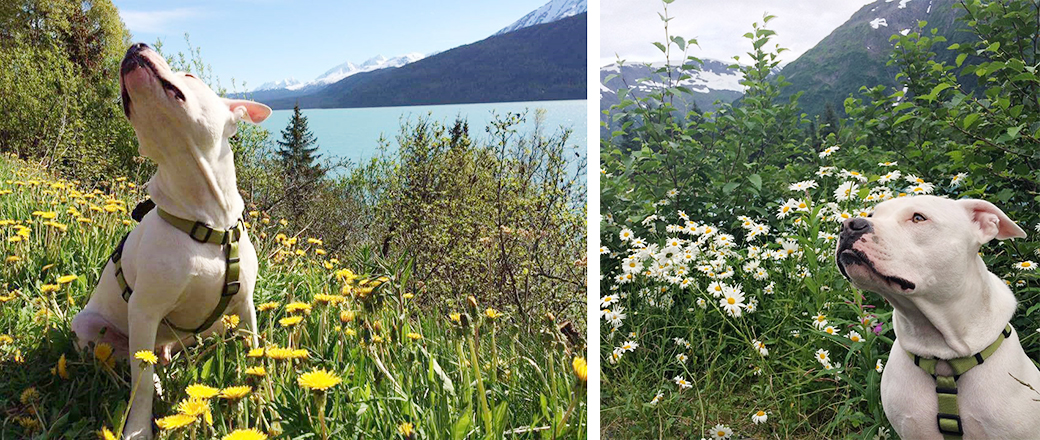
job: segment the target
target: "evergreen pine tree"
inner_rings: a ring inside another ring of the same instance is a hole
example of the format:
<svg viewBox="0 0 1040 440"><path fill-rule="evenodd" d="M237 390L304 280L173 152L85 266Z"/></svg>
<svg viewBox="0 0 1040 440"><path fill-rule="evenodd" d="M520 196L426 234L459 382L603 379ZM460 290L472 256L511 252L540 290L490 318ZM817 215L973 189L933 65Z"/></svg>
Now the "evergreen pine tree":
<svg viewBox="0 0 1040 440"><path fill-rule="evenodd" d="M830 134L837 134L840 127L840 122L835 110L831 102L826 102L824 115L821 121L820 136L825 139Z"/></svg>
<svg viewBox="0 0 1040 440"><path fill-rule="evenodd" d="M282 140L276 142L280 146L276 151L284 171L284 188L290 216L294 219L299 219L305 212L307 203L313 195L316 181L324 175L325 171L317 161L321 154L316 154L317 149L316 139L307 126L307 118L302 115L299 105L297 104L286 128L282 130Z"/></svg>

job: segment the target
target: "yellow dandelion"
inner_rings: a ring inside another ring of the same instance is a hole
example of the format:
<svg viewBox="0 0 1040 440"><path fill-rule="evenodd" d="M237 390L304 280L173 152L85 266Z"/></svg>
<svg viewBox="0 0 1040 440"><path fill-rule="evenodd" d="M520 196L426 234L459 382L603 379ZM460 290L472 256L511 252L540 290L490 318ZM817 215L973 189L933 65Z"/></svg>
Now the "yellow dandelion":
<svg viewBox="0 0 1040 440"><path fill-rule="evenodd" d="M115 364L115 360L113 354L113 349L111 345L107 343L100 343L95 346L94 353L95 358L102 363L102 365L110 369L114 368Z"/></svg>
<svg viewBox="0 0 1040 440"><path fill-rule="evenodd" d="M403 296L404 299L410 299L414 298L414 294L410 293L405 293Z"/></svg>
<svg viewBox="0 0 1040 440"><path fill-rule="evenodd" d="M8 335L4 335L0 334L0 346L10 344L12 344L14 341L12 337Z"/></svg>
<svg viewBox="0 0 1040 440"><path fill-rule="evenodd" d="M60 285L54 284L43 284L45 285L41 285L40 289L41 293L51 293L60 290Z"/></svg>
<svg viewBox="0 0 1040 440"><path fill-rule="evenodd" d="M267 357L274 360L287 360L293 358L293 350L288 348L273 347L269 347L265 349Z"/></svg>
<svg viewBox="0 0 1040 440"><path fill-rule="evenodd" d="M193 384L188 386L185 390L189 397L199 399L209 399L214 397L219 394L219 389L202 384Z"/></svg>
<svg viewBox="0 0 1040 440"><path fill-rule="evenodd" d="M269 437L260 431L255 429L250 429L246 430L238 429L221 438L221 440L265 440Z"/></svg>
<svg viewBox="0 0 1040 440"><path fill-rule="evenodd" d="M582 383L587 382L587 363L585 359L581 357L575 357L572 364L574 373L575 375Z"/></svg>
<svg viewBox="0 0 1040 440"><path fill-rule="evenodd" d="M453 323L461 324L461 314L456 312L449 314L449 317L450 321L455 322Z"/></svg>
<svg viewBox="0 0 1040 440"><path fill-rule="evenodd" d="M412 423L405 422L398 425L397 430L400 435L410 439L414 434L414 427Z"/></svg>
<svg viewBox="0 0 1040 440"><path fill-rule="evenodd" d="M322 304L330 304L334 305L346 301L346 297L339 295L319 294L314 297L315 302Z"/></svg>
<svg viewBox="0 0 1040 440"><path fill-rule="evenodd" d="M290 317L283 318L279 320L279 324L283 327L289 327L294 326L298 324L303 321L303 316L294 316Z"/></svg>
<svg viewBox="0 0 1040 440"><path fill-rule="evenodd" d="M224 399L231 400L237 400L245 397L252 391L252 387L248 386L234 386L232 387L228 387L221 390L219 397Z"/></svg>
<svg viewBox="0 0 1040 440"><path fill-rule="evenodd" d="M355 312L351 310L343 310L339 315L340 321L345 324L354 321L355 317Z"/></svg>
<svg viewBox="0 0 1040 440"><path fill-rule="evenodd" d="M258 311L266 311L273 310L279 307L281 303L275 302L267 302L259 305L257 308Z"/></svg>
<svg viewBox="0 0 1040 440"><path fill-rule="evenodd" d="M422 337L419 333L411 332L407 334L407 337L412 340L418 340L422 338Z"/></svg>
<svg viewBox="0 0 1040 440"><path fill-rule="evenodd" d="M163 430L173 430L188 426L195 422L198 418L183 414L177 414L165 417L156 420L156 425Z"/></svg>
<svg viewBox="0 0 1040 440"><path fill-rule="evenodd" d="M204 416L206 413L210 412L210 402L204 398L191 397L191 398L180 401L176 408L178 413L194 417Z"/></svg>
<svg viewBox="0 0 1040 440"><path fill-rule="evenodd" d="M499 318L503 316L504 315L500 312L492 308L488 308L487 310L486 308L485 314L488 318L494 320Z"/></svg>
<svg viewBox="0 0 1040 440"><path fill-rule="evenodd" d="M230 315L223 315L221 319L222 323L224 324L225 328L229 330L238 327L240 320L239 316L236 314L232 314Z"/></svg>
<svg viewBox="0 0 1040 440"><path fill-rule="evenodd" d="M14 263L22 260L22 258L16 255L11 255L5 258L5 263Z"/></svg>
<svg viewBox="0 0 1040 440"><path fill-rule="evenodd" d="M29 387L22 392L20 396L20 402L24 405L30 405L40 400L40 394L38 390L34 387Z"/></svg>
<svg viewBox="0 0 1040 440"><path fill-rule="evenodd" d="M65 354L62 354L59 359L57 363L55 371L58 376L63 379L68 380L69 376L67 368L67 360Z"/></svg>
<svg viewBox="0 0 1040 440"><path fill-rule="evenodd" d="M309 352L305 349L294 349L296 350L292 350L290 356L294 359L305 359L309 357Z"/></svg>
<svg viewBox="0 0 1040 440"><path fill-rule="evenodd" d="M149 350L142 350L135 353L134 358L140 360L145 363L153 365L157 363L158 359L156 355L151 351Z"/></svg>
<svg viewBox="0 0 1040 440"><path fill-rule="evenodd" d="M311 371L303 374L298 379L299 385L314 391L325 391L343 381L338 376L323 369L315 369Z"/></svg>
<svg viewBox="0 0 1040 440"><path fill-rule="evenodd" d="M266 372L265 367L261 366L256 366L254 367L250 367L245 370L245 374L250 375L248 376L262 377L266 376Z"/></svg>
<svg viewBox="0 0 1040 440"><path fill-rule="evenodd" d="M117 438L107 427L103 427L101 431L98 432L98 436L100 440L117 440Z"/></svg>
<svg viewBox="0 0 1040 440"><path fill-rule="evenodd" d="M265 352L264 348L253 348L255 349L250 349L247 354L247 357L257 358L259 357L263 357L265 353Z"/></svg>
<svg viewBox="0 0 1040 440"><path fill-rule="evenodd" d="M17 290L13 291L12 291L5 295L0 295L0 303L5 303L17 298L20 292Z"/></svg>
<svg viewBox="0 0 1040 440"><path fill-rule="evenodd" d="M312 307L310 304L301 302L293 302L285 306L286 313L295 313L300 312L311 313Z"/></svg>

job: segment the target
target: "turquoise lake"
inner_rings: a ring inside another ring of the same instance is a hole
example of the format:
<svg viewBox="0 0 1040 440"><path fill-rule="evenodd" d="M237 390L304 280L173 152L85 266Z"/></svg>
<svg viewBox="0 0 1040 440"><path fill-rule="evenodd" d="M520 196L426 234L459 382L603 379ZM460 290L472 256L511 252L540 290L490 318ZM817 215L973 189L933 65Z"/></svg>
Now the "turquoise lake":
<svg viewBox="0 0 1040 440"><path fill-rule="evenodd" d="M527 122L519 128L521 133L528 133L534 130L534 113L537 108L546 110L543 134L548 137L562 127L572 130L567 146L575 146L582 156L587 156L587 100L569 100L504 103L337 109L304 109L303 114L307 119L309 128L316 138L319 150L325 157L334 156L349 159L356 164L372 157L378 153L378 141L382 135L390 141L390 146L395 147L400 125L403 120L415 121L428 115L434 121L451 124L457 116L468 120L471 138L479 142L487 141L488 136L484 128L492 119L492 111L501 115L527 111ZM281 130L286 127L293 110L277 110L261 125L271 133L270 138L272 142L281 139Z"/></svg>

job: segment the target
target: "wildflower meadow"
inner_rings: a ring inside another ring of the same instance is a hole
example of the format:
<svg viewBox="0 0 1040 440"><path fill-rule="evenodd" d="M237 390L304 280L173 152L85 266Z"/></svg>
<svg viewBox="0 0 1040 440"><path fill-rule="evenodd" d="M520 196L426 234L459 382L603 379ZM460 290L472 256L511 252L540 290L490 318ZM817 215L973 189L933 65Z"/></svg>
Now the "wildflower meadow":
<svg viewBox="0 0 1040 440"><path fill-rule="evenodd" d="M602 434L607 438L895 438L880 402L880 383L894 338L891 307L878 295L853 288L838 272L833 254L841 221L869 215L874 205L888 199L928 194L953 198L972 197L994 202L1031 235L1024 239L989 243L980 251L989 268L1008 284L1020 303L1012 322L1029 357L1040 355L1040 294L1036 274L1040 229L1036 147L1040 131L1040 102L1036 101L1037 77L1003 70L1034 64L1037 54L1028 51L1022 64L1019 52L994 49L1014 45L1016 32L997 24L1005 20L1029 22L1039 14L1032 2L1010 2L1013 14L976 2L963 2L964 26L981 36L978 46L950 48L971 53L974 61L959 56L956 66L935 60L934 48L949 46L924 23L904 35L894 35L892 60L906 89L896 90L864 84L862 95L844 100L845 118L823 132L815 119L799 111L797 91L791 99L778 99L787 82L773 71L779 63L768 16L746 35L752 50L738 59L746 95L736 104L719 104L715 111L678 113L673 103L691 92L680 85L684 69L695 69L700 61L686 53L697 41L667 34L667 1L663 2L666 40L657 44L678 74L644 98L623 97L607 114L610 136L601 140L601 295ZM980 86L966 84L963 73L979 79Z"/></svg>
<svg viewBox="0 0 1040 440"><path fill-rule="evenodd" d="M408 289L412 265L407 259L387 260L364 248L345 256L325 252L323 240L305 235L297 226L259 211L248 211L247 227L260 257L260 273L255 294L261 345L252 348L237 315L222 316L227 332L202 339L193 347L174 353L168 364L151 352L137 352L131 360L112 358L112 347L102 344L85 351L77 350L69 322L89 297L114 246L135 225L128 212L145 194L134 182L119 177L90 186L61 178L36 165L8 156L0 158L0 334L0 421L0 438L120 438L130 392L128 362L156 363L158 393L155 408L159 439L366 438L391 439L542 438L585 438L586 370L584 341L571 326L547 314L530 328L520 328L510 316L460 292L460 309L418 308L423 288Z"/></svg>

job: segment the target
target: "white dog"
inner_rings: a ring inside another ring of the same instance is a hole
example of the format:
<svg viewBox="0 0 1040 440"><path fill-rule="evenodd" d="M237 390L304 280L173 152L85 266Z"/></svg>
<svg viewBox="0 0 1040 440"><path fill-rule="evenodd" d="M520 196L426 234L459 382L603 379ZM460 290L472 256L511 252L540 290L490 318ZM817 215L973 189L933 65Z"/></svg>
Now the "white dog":
<svg viewBox="0 0 1040 440"><path fill-rule="evenodd" d="M855 287L881 294L894 307L893 320L896 337L881 384L883 412L902 439L940 439L962 431L965 439L1023 439L1040 437L1040 403L1037 394L1018 380L1040 389L1040 372L1026 355L1009 323L1016 308L1016 300L1006 283L988 270L978 253L981 246L991 240L1025 237L1026 233L993 204L979 200L953 200L931 196L892 199L877 205L870 218L849 219L843 223L837 248L838 267Z"/></svg>
<svg viewBox="0 0 1040 440"><path fill-rule="evenodd" d="M259 123L271 114L270 108L256 102L222 99L200 80L187 73L173 72L163 58L144 44L135 44L128 50L122 64L120 78L124 110L138 137L140 154L157 162L158 170L146 187L158 209L149 212L129 235L106 266L91 299L71 323L81 346L102 342L110 343L118 355L130 357L132 385L136 390L124 434L127 439L152 439L153 367L141 368L133 353L156 350L167 355L171 347L193 340L192 333L209 333L221 329L220 314L238 314L244 328L252 332L252 343L256 346L256 318L252 295L257 273L257 256L240 222L245 204L237 190L233 156L228 140L235 132L238 120ZM234 262L231 244L237 242L238 263Z"/></svg>

